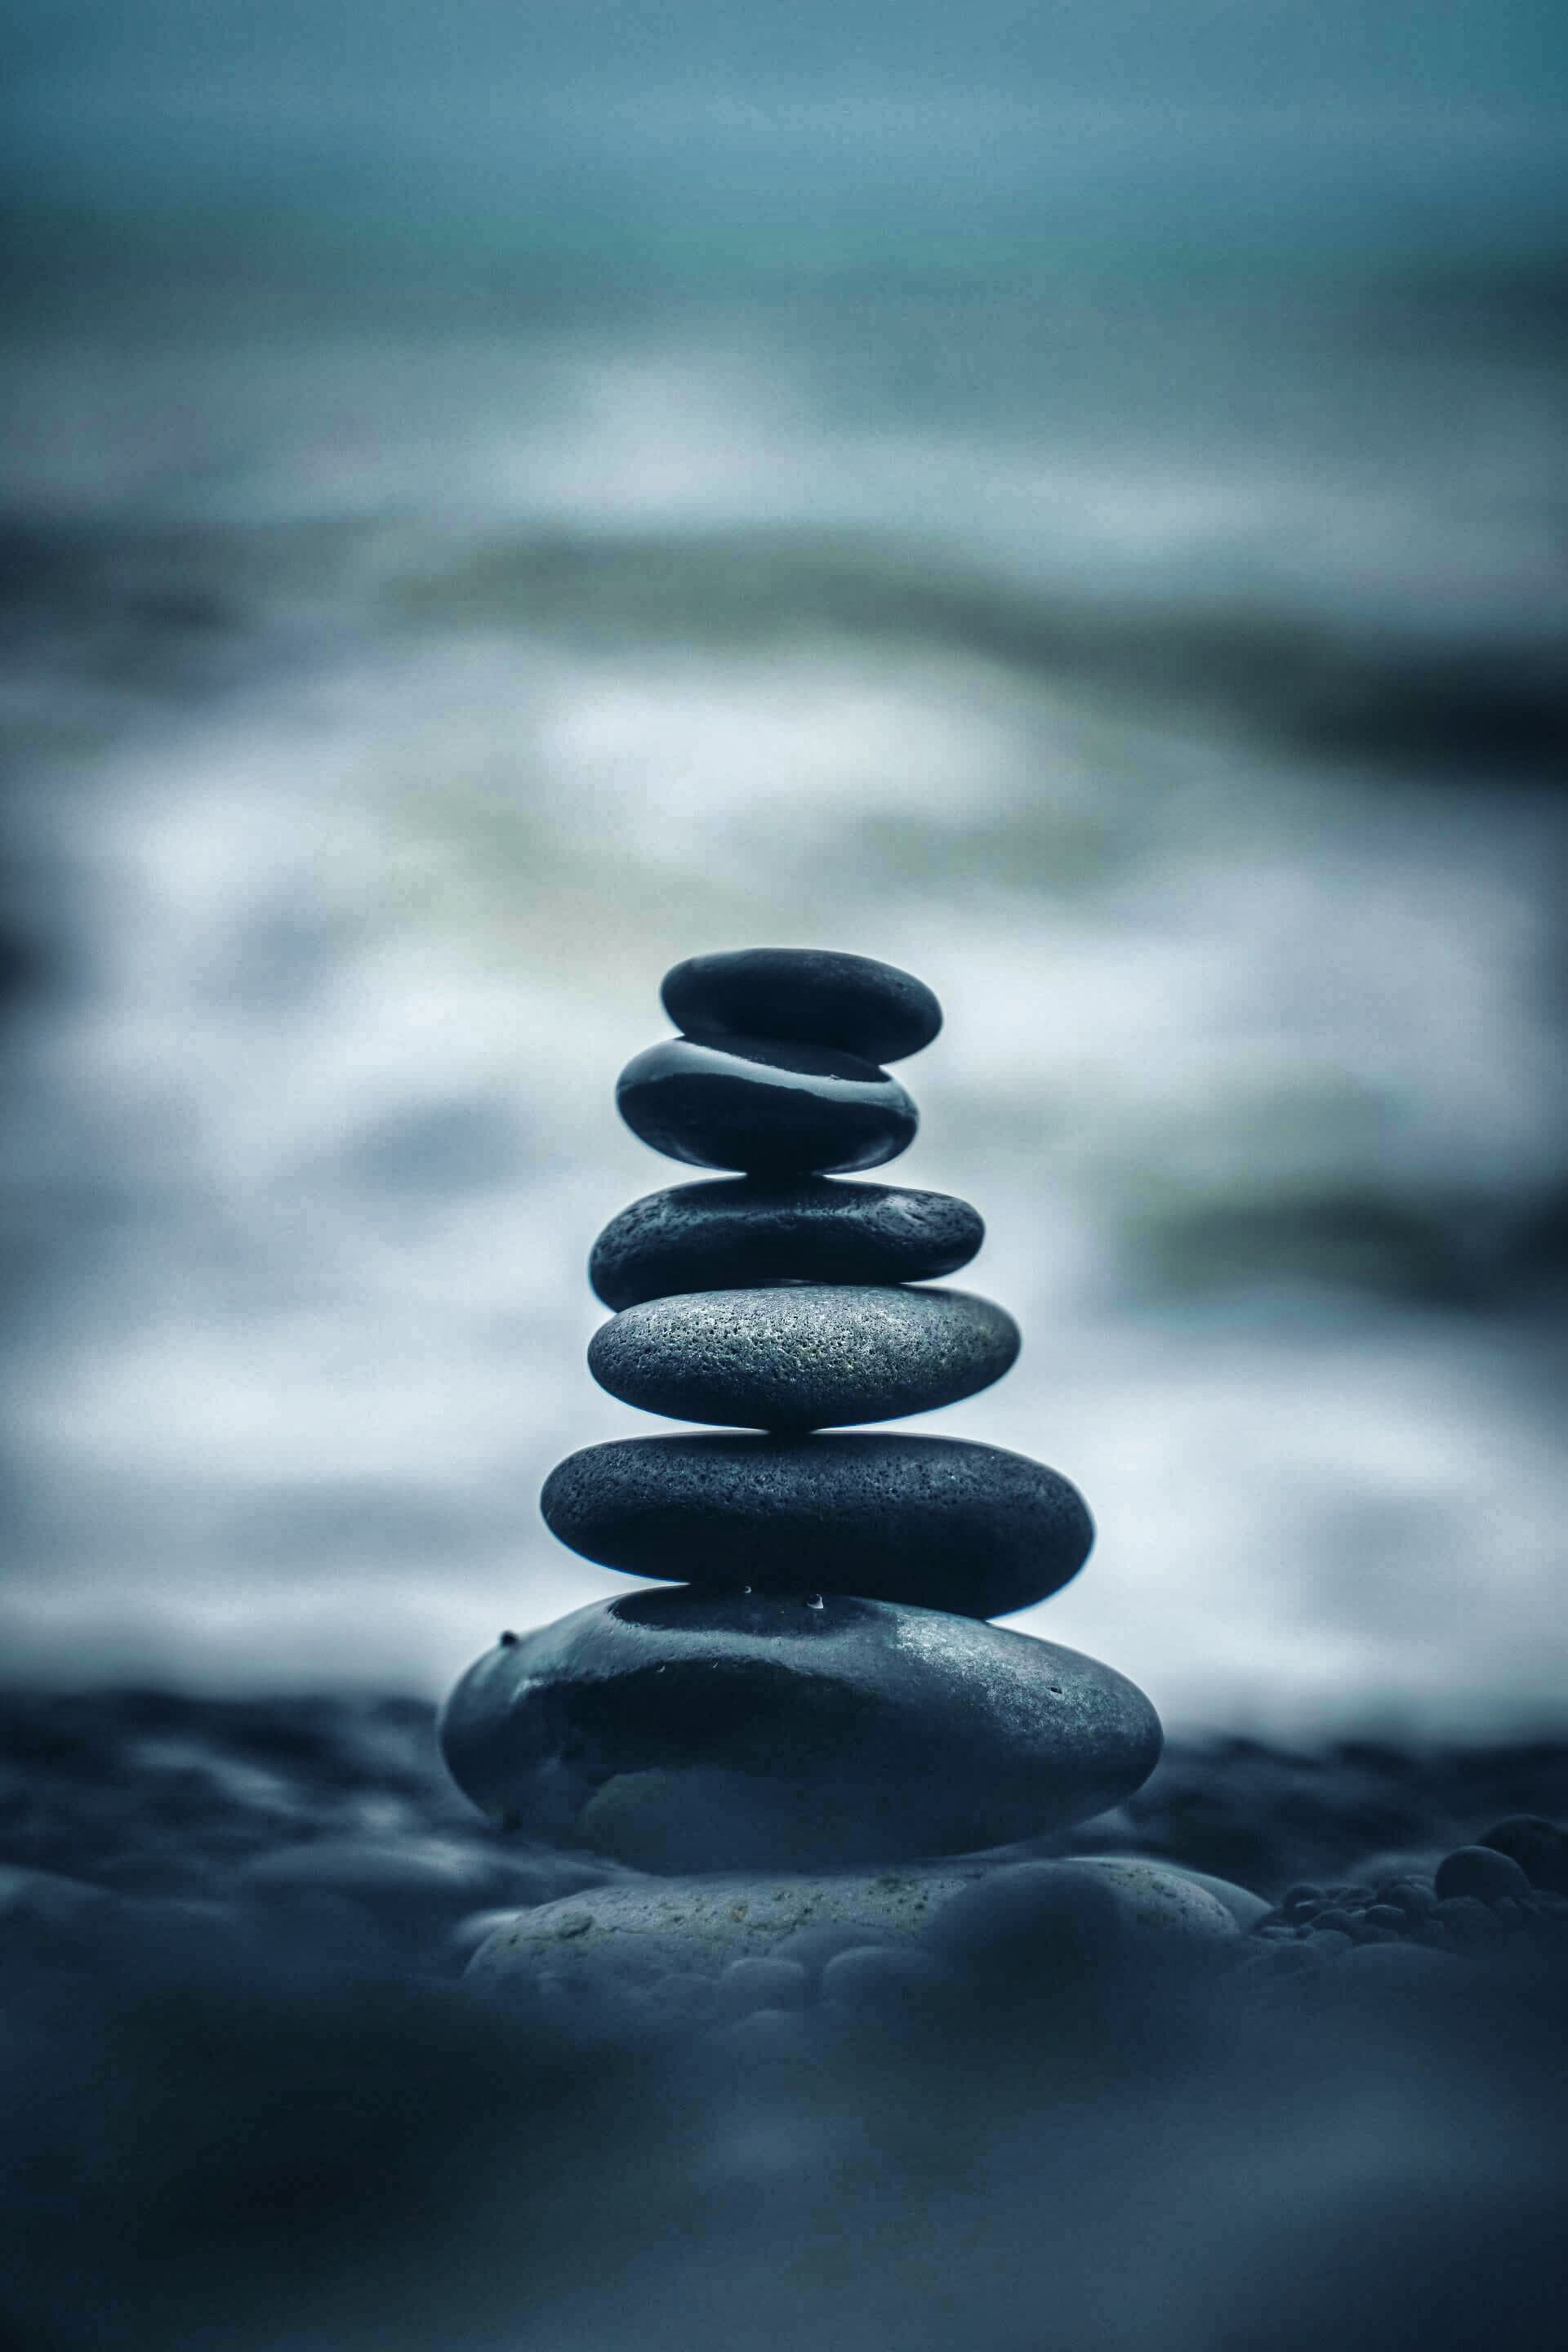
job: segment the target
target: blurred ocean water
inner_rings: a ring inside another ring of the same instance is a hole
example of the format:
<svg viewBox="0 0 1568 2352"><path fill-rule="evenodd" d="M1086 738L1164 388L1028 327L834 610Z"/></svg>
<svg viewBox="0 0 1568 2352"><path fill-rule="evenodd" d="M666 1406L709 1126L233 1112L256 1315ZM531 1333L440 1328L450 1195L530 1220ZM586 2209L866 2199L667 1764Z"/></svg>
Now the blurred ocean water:
<svg viewBox="0 0 1568 2352"><path fill-rule="evenodd" d="M972 1197L991 1230L973 1283L1018 1313L1026 1350L1003 1388L921 1423L1043 1455L1083 1486L1101 1539L1079 1583L1026 1620L1132 1673L1175 1724L1530 1725L1562 1721L1563 1033L1564 359L1560 272L1538 216L1542 122L1478 104L1427 147L1384 97L1380 164L1325 102L1184 173L1149 125L1079 116L1076 148L995 106L975 125L941 77L899 110L681 109L633 77L594 176L565 100L488 205L447 143L405 189L362 169L352 210L262 135L289 115L260 70L180 115L119 83L32 113L2 413L10 1010L1 1153L12 1310L4 1364L13 1542L0 1629L11 1671L57 1681L162 1675L211 1687L363 1682L435 1691L487 1640L620 1586L551 1543L533 1497L563 1451L643 1427L588 1380L587 1246L624 1201L679 1177L618 1128L610 1097L620 1063L661 1032L657 979L682 953L745 941L841 944L910 965L943 997L948 1030L908 1074L925 1123L903 1177ZM366 156L413 135L385 86L358 128ZM1121 158L1112 195L1085 198L1103 152ZM272 203L242 200L254 157Z"/></svg>

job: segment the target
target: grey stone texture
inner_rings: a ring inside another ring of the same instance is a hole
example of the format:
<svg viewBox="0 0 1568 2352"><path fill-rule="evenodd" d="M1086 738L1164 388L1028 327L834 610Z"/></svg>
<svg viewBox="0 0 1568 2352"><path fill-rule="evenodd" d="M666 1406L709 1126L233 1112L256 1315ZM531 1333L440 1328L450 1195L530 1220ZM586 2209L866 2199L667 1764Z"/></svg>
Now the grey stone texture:
<svg viewBox="0 0 1568 2352"><path fill-rule="evenodd" d="M1011 1317L989 1301L965 1292L895 1286L805 1285L719 1290L666 1297L626 1309L598 1329L588 1349L588 1366L602 1387L627 1404L679 1420L783 1433L877 1422L931 1410L981 1391L1003 1376L1017 1358L1021 1337Z"/></svg>

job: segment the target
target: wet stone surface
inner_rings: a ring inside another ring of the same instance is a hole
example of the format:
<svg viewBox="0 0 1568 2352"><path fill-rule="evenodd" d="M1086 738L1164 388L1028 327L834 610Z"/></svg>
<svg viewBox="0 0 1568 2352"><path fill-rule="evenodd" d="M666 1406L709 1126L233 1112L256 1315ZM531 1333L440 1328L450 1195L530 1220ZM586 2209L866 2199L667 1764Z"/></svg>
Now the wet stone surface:
<svg viewBox="0 0 1568 2352"><path fill-rule="evenodd" d="M538 1838L662 1874L747 1867L801 1869L962 1853L1069 1825L1121 1801L1147 1778L1162 1745L1157 1717L1142 1693L1110 1667L1050 1643L937 1612L831 1595L816 1601L676 1590L597 1603L482 1657L454 1691L441 1718L442 1747L454 1779L479 1808Z"/></svg>
<svg viewBox="0 0 1568 2352"><path fill-rule="evenodd" d="M668 1297L626 1310L596 1332L587 1353L590 1368L602 1387L628 1404L681 1420L784 1432L876 1422L930 1410L977 1392L1004 1375L1017 1357L1021 1338L1012 1318L991 1302L964 1292L879 1286L801 1285L785 1287L711 1291Z"/></svg>
<svg viewBox="0 0 1568 2352"><path fill-rule="evenodd" d="M915 1282L951 1274L973 1260L984 1240L984 1221L967 1202L942 1193L807 1177L784 1184L744 1178L671 1188L635 1202L610 1222L595 1244L588 1267L591 1286L604 1304L616 1311L664 1296L784 1281L855 1284Z"/></svg>
<svg viewBox="0 0 1568 2352"><path fill-rule="evenodd" d="M791 1590L846 1592L982 1618L1011 1613L1056 1591L1078 1571L1093 1543L1093 1524L1079 1493L1059 1474L1025 1456L975 1443L898 1433L772 1439L725 1435L629 1439L583 1449L558 1465L545 1483L541 1506L553 1534L586 1557L628 1573L733 1589L738 1581Z"/></svg>
<svg viewBox="0 0 1568 2352"><path fill-rule="evenodd" d="M737 1034L831 1045L880 1063L906 1057L926 1046L940 1031L942 1015L937 998L923 982L898 968L856 954L805 949L750 949L693 956L672 968L662 983L661 1000L673 1024L689 1036L712 1040Z"/></svg>
<svg viewBox="0 0 1568 2352"><path fill-rule="evenodd" d="M721 1046L677 1037L648 1048L627 1064L617 1084L616 1104L628 1127L657 1151L693 1164L777 1177L861 1170L883 1163L907 1150L919 1127L917 1108L899 1082L872 1063L826 1046L737 1038Z"/></svg>

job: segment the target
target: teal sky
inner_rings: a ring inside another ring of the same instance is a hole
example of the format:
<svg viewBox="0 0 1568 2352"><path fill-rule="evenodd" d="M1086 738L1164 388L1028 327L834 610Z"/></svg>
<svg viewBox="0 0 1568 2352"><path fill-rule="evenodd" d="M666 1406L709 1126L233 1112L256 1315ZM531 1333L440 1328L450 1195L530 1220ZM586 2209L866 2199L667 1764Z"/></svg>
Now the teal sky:
<svg viewBox="0 0 1568 2352"><path fill-rule="evenodd" d="M1248 216L1315 219L1331 233L1552 242L1558 236L1564 122L1563 12L1529 0L899 0L899 5L744 5L744 0L284 0L266 10L228 0L9 0L5 151L12 198L104 210L212 205L466 217L591 211L628 230L686 218L694 204L744 234L803 222L1004 226L1046 213L1139 236L1170 207L1197 237L1245 236Z"/></svg>

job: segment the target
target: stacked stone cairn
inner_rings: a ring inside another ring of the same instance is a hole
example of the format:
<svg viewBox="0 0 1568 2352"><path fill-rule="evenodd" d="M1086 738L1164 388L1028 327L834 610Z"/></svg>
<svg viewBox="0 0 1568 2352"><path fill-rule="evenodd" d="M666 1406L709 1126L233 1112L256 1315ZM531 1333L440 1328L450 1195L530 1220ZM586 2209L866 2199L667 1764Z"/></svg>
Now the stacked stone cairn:
<svg viewBox="0 0 1568 2352"><path fill-rule="evenodd" d="M1020 1454L952 1437L849 1430L953 1402L994 1382L1016 1360L1020 1334L1003 1309L966 1291L929 1286L974 1257L984 1229L968 1203L939 1193L837 1181L901 1154L917 1132L916 1105L884 1066L929 1045L942 1018L931 992L907 973L854 954L753 949L690 958L666 976L662 1002L681 1034L636 1056L620 1076L617 1105L637 1135L670 1158L731 1174L650 1194L615 1217L594 1245L590 1280L612 1316L592 1339L588 1363L603 1388L632 1406L710 1428L591 1445L560 1463L543 1486L542 1512L554 1535L591 1560L663 1584L593 1604L524 1636L509 1633L461 1679L442 1717L443 1750L457 1782L480 1808L535 1839L655 1874L845 1872L976 1852L1067 1830L1129 1797L1152 1769L1163 1738L1153 1707L1129 1680L1087 1656L988 1622L1046 1600L1078 1572L1093 1541L1089 1510L1066 1477Z"/></svg>

